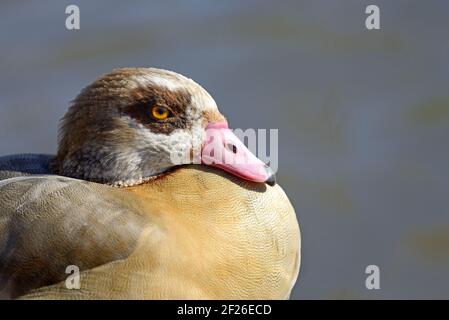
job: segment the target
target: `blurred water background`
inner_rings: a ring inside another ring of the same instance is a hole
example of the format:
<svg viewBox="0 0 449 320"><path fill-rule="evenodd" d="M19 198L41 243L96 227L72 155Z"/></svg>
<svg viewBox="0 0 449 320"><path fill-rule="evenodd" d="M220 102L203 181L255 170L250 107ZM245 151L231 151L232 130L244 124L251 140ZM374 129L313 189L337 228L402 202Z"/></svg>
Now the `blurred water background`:
<svg viewBox="0 0 449 320"><path fill-rule="evenodd" d="M195 79L211 93L233 128L279 128L280 147L278 180L295 206L302 229L303 260L301 274L292 296L297 299L318 298L449 298L449 1L396 1L317 0L301 1L201 1L2 1L0 5L0 155L28 152L39 153L55 153L58 120L64 113L70 100L95 77L116 67L135 66L151 66L173 70ZM365 7L373 2L381 9L381 31L368 31L365 27ZM81 31L65 30L65 7L70 4L78 4L81 11ZM381 273L381 289L368 291L365 287L365 267L371 264L379 265Z"/></svg>

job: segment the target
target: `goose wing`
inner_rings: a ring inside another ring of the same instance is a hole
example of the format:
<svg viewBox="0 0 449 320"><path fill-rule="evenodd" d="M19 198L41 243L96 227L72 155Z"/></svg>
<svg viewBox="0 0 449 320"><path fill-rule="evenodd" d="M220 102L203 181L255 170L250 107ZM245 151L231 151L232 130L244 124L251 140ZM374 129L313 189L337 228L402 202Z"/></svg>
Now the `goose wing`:
<svg viewBox="0 0 449 320"><path fill-rule="evenodd" d="M13 176L8 179L4 169L2 175L4 180L0 181L0 298L15 298L37 288L61 282L69 276L66 272L68 266L77 266L81 271L103 265L109 262L126 258L132 252L141 233L148 221L139 210L137 201L130 195L112 187L54 175L20 175L20 171L10 170L8 174Z"/></svg>

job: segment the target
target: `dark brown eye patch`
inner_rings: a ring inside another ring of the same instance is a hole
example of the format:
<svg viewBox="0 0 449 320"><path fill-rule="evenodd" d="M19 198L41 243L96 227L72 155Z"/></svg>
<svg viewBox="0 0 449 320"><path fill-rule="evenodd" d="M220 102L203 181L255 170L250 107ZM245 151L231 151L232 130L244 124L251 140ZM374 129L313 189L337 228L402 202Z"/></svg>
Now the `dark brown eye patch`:
<svg viewBox="0 0 449 320"><path fill-rule="evenodd" d="M173 130L187 128L188 125L186 111L191 102L191 96L186 90L171 91L167 89L163 89L152 87L148 88L140 88L136 90L133 95L134 99L123 110L124 114L129 116L152 131L156 133L170 134ZM167 116L162 116L164 112L168 112Z"/></svg>

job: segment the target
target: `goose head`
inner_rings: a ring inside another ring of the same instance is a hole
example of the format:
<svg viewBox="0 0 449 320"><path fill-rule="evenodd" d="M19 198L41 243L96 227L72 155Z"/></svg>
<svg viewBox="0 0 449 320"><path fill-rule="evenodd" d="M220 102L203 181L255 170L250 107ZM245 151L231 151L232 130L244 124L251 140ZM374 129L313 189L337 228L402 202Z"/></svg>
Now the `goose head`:
<svg viewBox="0 0 449 320"><path fill-rule="evenodd" d="M124 68L115 70L98 78L78 95L61 121L58 151L52 165L53 171L58 174L75 178L118 186L130 186L137 185L163 174L173 168L182 165L196 163L217 167L243 179L273 185L275 181L275 176L271 169L250 152L246 147L229 128L225 117L220 113L214 100L206 90L192 80L174 72L152 68Z"/></svg>

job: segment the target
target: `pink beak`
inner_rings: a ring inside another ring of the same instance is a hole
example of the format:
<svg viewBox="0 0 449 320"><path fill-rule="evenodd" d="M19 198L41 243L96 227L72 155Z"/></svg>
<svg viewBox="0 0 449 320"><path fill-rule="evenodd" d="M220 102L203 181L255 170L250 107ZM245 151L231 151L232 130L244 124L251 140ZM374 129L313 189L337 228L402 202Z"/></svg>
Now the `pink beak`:
<svg viewBox="0 0 449 320"><path fill-rule="evenodd" d="M265 182L270 185L275 185L275 176L274 172L251 152L228 127L227 122L215 122L208 125L206 129L206 135L202 150L201 157L202 163L208 165L222 169L243 179L256 182Z"/></svg>

